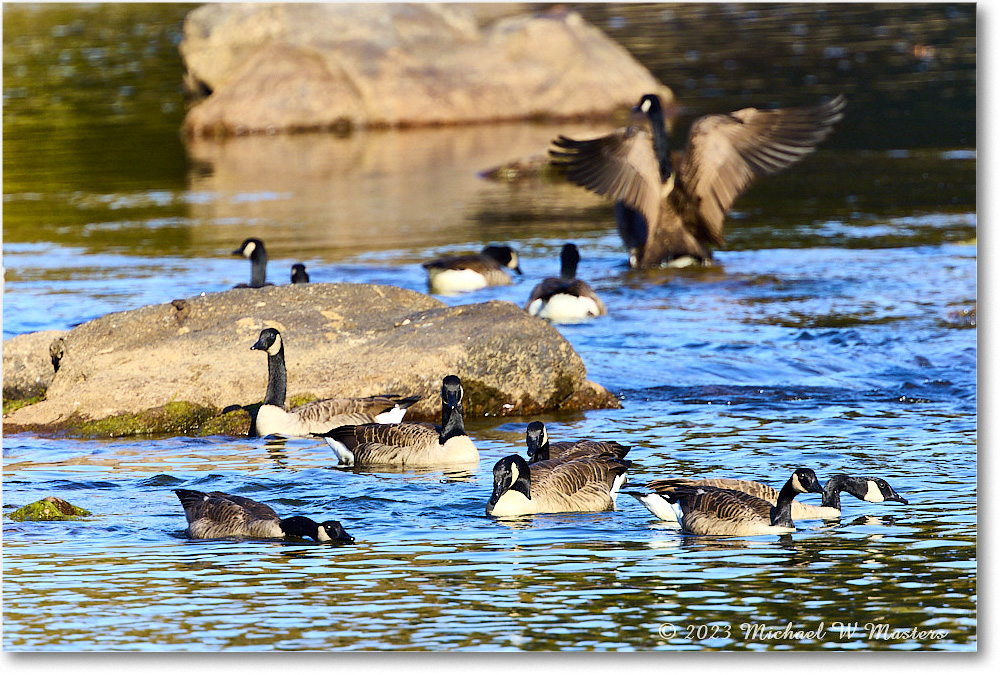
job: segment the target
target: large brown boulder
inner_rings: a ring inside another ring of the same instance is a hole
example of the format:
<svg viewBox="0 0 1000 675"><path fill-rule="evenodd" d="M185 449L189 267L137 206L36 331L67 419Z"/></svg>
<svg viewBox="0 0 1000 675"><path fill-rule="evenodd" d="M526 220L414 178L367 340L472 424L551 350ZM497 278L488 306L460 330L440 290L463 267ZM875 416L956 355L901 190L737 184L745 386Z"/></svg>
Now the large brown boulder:
<svg viewBox="0 0 1000 675"><path fill-rule="evenodd" d="M78 326L63 337L63 359L44 400L5 416L5 430L75 428L88 421L156 412L158 422L151 428L141 425L135 430L184 430L164 418L182 402L200 411L221 411L230 405L249 406L262 400L267 381L266 357L249 349L264 326L279 328L285 338L289 397L363 396L382 393L418 394L424 397L411 411L416 418L434 419L440 415L439 391L444 375L459 374L466 389L466 412L470 415L526 415L553 409L616 406L615 398L586 379L584 365L569 343L553 327L505 301L449 307L427 295L395 287L361 284L309 284L233 290L110 314Z"/></svg>
<svg viewBox="0 0 1000 675"><path fill-rule="evenodd" d="M571 10L498 17L475 6L460 4L315 3L311 4L209 4L192 11L186 19L181 50L189 89L211 94L188 112L184 129L192 135L219 135L315 129L451 124L537 118L559 119L600 116L637 101L642 94L655 91L669 97L669 92L623 48Z"/></svg>

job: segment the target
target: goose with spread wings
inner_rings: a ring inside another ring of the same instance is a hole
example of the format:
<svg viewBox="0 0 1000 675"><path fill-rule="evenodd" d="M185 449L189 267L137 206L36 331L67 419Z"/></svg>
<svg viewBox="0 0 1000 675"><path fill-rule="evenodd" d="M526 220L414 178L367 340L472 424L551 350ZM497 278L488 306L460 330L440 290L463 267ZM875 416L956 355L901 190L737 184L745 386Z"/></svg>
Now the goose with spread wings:
<svg viewBox="0 0 1000 675"><path fill-rule="evenodd" d="M629 265L634 268L707 264L712 260L712 246L723 246L723 220L738 196L747 189L757 176L772 174L786 168L812 152L831 132L842 116L846 101L841 95L817 106L768 110L746 108L727 114L712 114L697 119L690 128L684 154L672 158L661 101L656 94L646 94L632 110L644 120L598 138L577 141L560 135L549 152L555 165L564 169L569 180L615 202L614 210L618 231L629 253Z"/></svg>

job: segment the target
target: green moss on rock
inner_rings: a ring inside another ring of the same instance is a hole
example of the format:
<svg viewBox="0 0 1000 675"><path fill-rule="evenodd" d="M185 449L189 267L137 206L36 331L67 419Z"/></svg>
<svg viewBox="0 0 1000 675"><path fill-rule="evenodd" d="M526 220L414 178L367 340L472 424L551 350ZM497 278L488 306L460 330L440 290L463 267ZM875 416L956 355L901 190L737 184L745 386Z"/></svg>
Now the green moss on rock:
<svg viewBox="0 0 1000 675"><path fill-rule="evenodd" d="M28 398L6 399L3 402L3 415L6 415L29 405L32 405L41 401L46 397L43 395Z"/></svg>
<svg viewBox="0 0 1000 675"><path fill-rule="evenodd" d="M8 518L17 521L57 521L70 520L91 515L87 510L73 505L66 501L56 497L51 496L24 506L8 514Z"/></svg>
<svg viewBox="0 0 1000 675"><path fill-rule="evenodd" d="M116 415L98 420L82 420L77 427L77 432L82 435L87 435L112 438L142 434L164 434L193 433L210 419L220 414L217 409L186 402L172 402L140 413Z"/></svg>

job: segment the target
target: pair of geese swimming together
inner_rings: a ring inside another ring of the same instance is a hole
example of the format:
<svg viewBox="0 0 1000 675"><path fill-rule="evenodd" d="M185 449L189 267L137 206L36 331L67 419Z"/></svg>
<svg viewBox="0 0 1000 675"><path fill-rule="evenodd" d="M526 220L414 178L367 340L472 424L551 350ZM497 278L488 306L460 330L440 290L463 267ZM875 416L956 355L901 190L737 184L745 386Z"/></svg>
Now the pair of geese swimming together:
<svg viewBox="0 0 1000 675"><path fill-rule="evenodd" d="M323 438L334 451L341 466L398 466L410 468L466 465L478 462L480 454L464 430L462 402L464 393L459 377L449 374L442 383L442 425L400 422L407 408L420 397L379 396L320 400L286 411L284 405L286 382L283 341L277 329L265 328L251 348L268 354L269 378L266 396L254 419L252 431L258 434ZM684 531L706 535L752 535L794 532L793 520L840 517L840 493L844 491L868 502L898 501L908 503L882 479L835 474L822 488L812 469L798 468L780 491L757 482L729 479L662 479L646 483L647 492L628 492L660 519L678 524ZM631 449L613 441L551 442L542 422L531 422L526 430L527 460L517 454L501 458L493 468L493 489L485 513L498 517L550 513L612 510L631 463L625 457ZM177 490L189 524L188 531L193 538L310 536L318 541L353 541L336 520L319 523L302 516L282 519L267 505L224 493ZM806 491L823 494L822 506L807 505L793 499Z"/></svg>
<svg viewBox="0 0 1000 675"><path fill-rule="evenodd" d="M577 278L577 268L580 261L580 252L574 243L565 243L560 254L560 276L546 278L534 287L525 306L527 313L558 323L570 323L607 314L606 307L587 282ZM480 289L489 286L508 285L512 282L507 270L521 274L518 254L509 246L488 245L478 254L440 258L423 264L428 276L428 286L433 294L451 294Z"/></svg>

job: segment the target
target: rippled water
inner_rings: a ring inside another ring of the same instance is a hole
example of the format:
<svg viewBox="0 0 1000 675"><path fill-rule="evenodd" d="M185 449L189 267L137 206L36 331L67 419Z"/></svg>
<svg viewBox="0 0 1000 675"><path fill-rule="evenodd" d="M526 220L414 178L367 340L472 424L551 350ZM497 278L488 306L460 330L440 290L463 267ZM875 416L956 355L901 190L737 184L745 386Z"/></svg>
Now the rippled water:
<svg viewBox="0 0 1000 675"><path fill-rule="evenodd" d="M227 288L249 276L246 262L228 255L245 235L261 235L269 245L271 281L285 282L292 262L305 261L314 281L377 282L425 290L420 261L439 254L476 249L490 241L511 241L522 253L525 276L513 285L446 299L451 304L503 298L522 305L535 281L558 272L558 249L574 240L583 254L580 272L605 299L610 316L561 330L583 357L590 377L621 396L624 409L545 417L552 438L606 438L632 446L632 485L663 476L731 476L779 483L797 466L883 477L910 501L909 506L844 500L843 518L835 522L808 521L792 536L736 538L692 537L662 524L627 495L611 513L548 515L500 521L484 516L495 460L522 449L526 419L472 419L466 424L483 457L476 470L391 473L337 470L325 443L217 437L93 440L16 435L4 437L3 511L54 493L94 513L80 522L3 523L5 650L543 649L970 650L977 649L976 331L960 313L976 305L975 153L963 147L900 152L821 151L798 172L768 179L739 201L715 268L676 272L629 272L606 205L571 186L492 184L475 177L478 170L543 149L557 129L532 125L332 138L249 139L180 149L174 125L119 123L112 158L105 157L100 124L85 124L37 136L10 122L4 107L4 337L52 327L63 329L108 312ZM302 542L190 541L173 488L236 492L273 505L280 513L339 519L358 543L341 547ZM140 173L125 171L140 140L186 159ZM112 175L93 176L88 167L107 164Z"/></svg>

